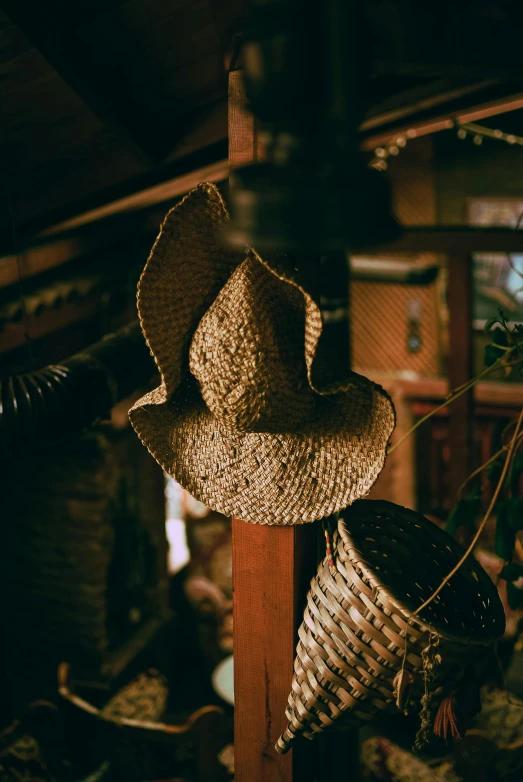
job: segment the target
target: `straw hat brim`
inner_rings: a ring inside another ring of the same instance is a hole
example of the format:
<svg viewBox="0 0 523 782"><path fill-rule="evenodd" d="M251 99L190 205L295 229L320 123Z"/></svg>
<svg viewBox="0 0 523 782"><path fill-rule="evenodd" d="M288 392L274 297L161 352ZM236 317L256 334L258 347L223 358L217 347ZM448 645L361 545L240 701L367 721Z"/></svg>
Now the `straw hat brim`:
<svg viewBox="0 0 523 782"><path fill-rule="evenodd" d="M133 412L133 425L163 469L200 501L222 514L265 525L289 525L311 522L343 509L368 493L384 465L387 445L394 423L394 414L389 400L378 387L355 374L350 387L335 397L319 397L314 415L296 430L286 433L240 432L215 419L188 383L183 384L170 400L166 400L160 389L151 392ZM353 406L358 408L358 428L354 427Z"/></svg>

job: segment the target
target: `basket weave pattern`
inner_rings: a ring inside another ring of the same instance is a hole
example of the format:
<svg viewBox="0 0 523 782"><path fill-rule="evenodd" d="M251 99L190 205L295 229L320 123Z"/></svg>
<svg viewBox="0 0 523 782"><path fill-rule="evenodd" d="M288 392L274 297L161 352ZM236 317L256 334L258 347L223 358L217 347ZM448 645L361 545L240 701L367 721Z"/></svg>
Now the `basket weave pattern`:
<svg viewBox="0 0 523 782"><path fill-rule="evenodd" d="M426 686L423 655L435 638L440 662L431 674L430 690L436 695L435 706L453 689L468 664L476 661L488 645L504 631L503 610L494 585L475 560L468 560L439 596L417 618L411 615L432 593L458 560L463 550L448 535L418 514L387 502L365 501L356 502L339 526L334 539L335 572L331 572L327 558L321 564L311 584L299 637L292 688L286 713L289 723L276 748L285 754L299 734L309 739L330 726L347 727L361 720L372 720L376 715L397 711L393 680L402 668L405 649L407 653L404 669L413 675L408 699L418 707Z"/></svg>

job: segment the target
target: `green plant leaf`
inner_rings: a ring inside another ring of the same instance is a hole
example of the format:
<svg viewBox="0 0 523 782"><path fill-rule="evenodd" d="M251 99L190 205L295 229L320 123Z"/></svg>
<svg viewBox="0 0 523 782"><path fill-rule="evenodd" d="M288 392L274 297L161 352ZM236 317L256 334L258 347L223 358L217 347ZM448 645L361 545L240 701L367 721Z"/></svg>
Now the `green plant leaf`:
<svg viewBox="0 0 523 782"><path fill-rule="evenodd" d="M484 363L486 367L491 366L496 363L503 354L504 356L504 351L499 349L494 345L489 344L485 346L484 353Z"/></svg>
<svg viewBox="0 0 523 782"><path fill-rule="evenodd" d="M477 508L477 513L481 512L481 487L479 483L476 483L472 488L468 494L466 498L467 501L473 501L471 500L479 501L479 504Z"/></svg>
<svg viewBox="0 0 523 782"><path fill-rule="evenodd" d="M498 322L499 322L505 327L509 326L508 325L508 320L504 312L500 307L498 310Z"/></svg>
<svg viewBox="0 0 523 782"><path fill-rule="evenodd" d="M500 479L503 468L503 462L501 459L497 459L490 464L487 469L487 476L490 481L497 483Z"/></svg>
<svg viewBox="0 0 523 782"><path fill-rule="evenodd" d="M513 556L515 545L516 532L509 526L506 501L498 503L495 539L495 553L502 559L509 562Z"/></svg>
<svg viewBox="0 0 523 782"><path fill-rule="evenodd" d="M523 529L523 500L518 496L505 500L505 505L506 521L508 526L512 531L516 532Z"/></svg>
<svg viewBox="0 0 523 782"><path fill-rule="evenodd" d="M523 472L523 452L518 452L515 457L513 462L512 471L512 475L515 480L519 479L519 478Z"/></svg>
<svg viewBox="0 0 523 782"><path fill-rule="evenodd" d="M500 578L506 580L507 584L507 597L510 608L514 610L520 607L520 606L523 601L523 566L516 563L508 563L503 569L500 574Z"/></svg>
<svg viewBox="0 0 523 782"><path fill-rule="evenodd" d="M518 586L513 582L507 580L507 598L509 606L513 611L519 609L523 601L523 589ZM523 585L523 577L522 579L522 587Z"/></svg>
<svg viewBox="0 0 523 782"><path fill-rule="evenodd" d="M484 334L489 334L495 324L500 323L499 317L493 317L489 319L485 322L484 329Z"/></svg>
<svg viewBox="0 0 523 782"><path fill-rule="evenodd" d="M507 334L504 330L500 328L495 328L491 335L492 337L492 344L505 347L508 346L508 341Z"/></svg>
<svg viewBox="0 0 523 782"><path fill-rule="evenodd" d="M514 562L510 562L505 565L500 573L500 577L508 581L515 581L519 579L523 574L523 565Z"/></svg>
<svg viewBox="0 0 523 782"><path fill-rule="evenodd" d="M459 500L457 504L450 513L446 523L445 529L451 536L455 536L458 528L464 526L473 526L481 509L481 500L476 496L473 495L466 498Z"/></svg>

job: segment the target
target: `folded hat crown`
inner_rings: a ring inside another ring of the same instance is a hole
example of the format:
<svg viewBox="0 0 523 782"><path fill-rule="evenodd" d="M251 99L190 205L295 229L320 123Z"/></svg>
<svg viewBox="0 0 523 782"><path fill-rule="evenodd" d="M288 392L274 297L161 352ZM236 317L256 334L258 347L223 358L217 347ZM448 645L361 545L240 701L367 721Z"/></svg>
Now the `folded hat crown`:
<svg viewBox="0 0 523 782"><path fill-rule="evenodd" d="M317 396L308 384L305 357L305 314L303 297L295 287L281 281L254 257L249 257L240 265L201 320L192 339L189 355L190 372L198 379L201 394L208 408L216 417L241 431L283 432L292 430L312 413Z"/></svg>

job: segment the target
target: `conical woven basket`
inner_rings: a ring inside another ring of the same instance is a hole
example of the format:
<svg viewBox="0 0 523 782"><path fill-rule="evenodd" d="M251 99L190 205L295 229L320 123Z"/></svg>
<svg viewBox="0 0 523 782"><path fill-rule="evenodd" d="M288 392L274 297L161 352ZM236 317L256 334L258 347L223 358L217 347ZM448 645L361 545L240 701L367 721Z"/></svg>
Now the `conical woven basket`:
<svg viewBox="0 0 523 782"><path fill-rule="evenodd" d="M299 637L291 692L286 713L289 725L275 747L281 754L289 750L298 735L310 739L330 726L346 727L372 719L379 714L398 713L397 675L409 677L408 700L401 708L422 707L433 715L441 702L456 686L468 665L479 662L492 641L503 634L505 623L503 608L494 583L471 556L432 603L417 616L412 615L433 593L463 555L463 550L450 536L418 513L384 501L359 500L339 520L333 543L333 569L325 558L311 584Z"/></svg>

